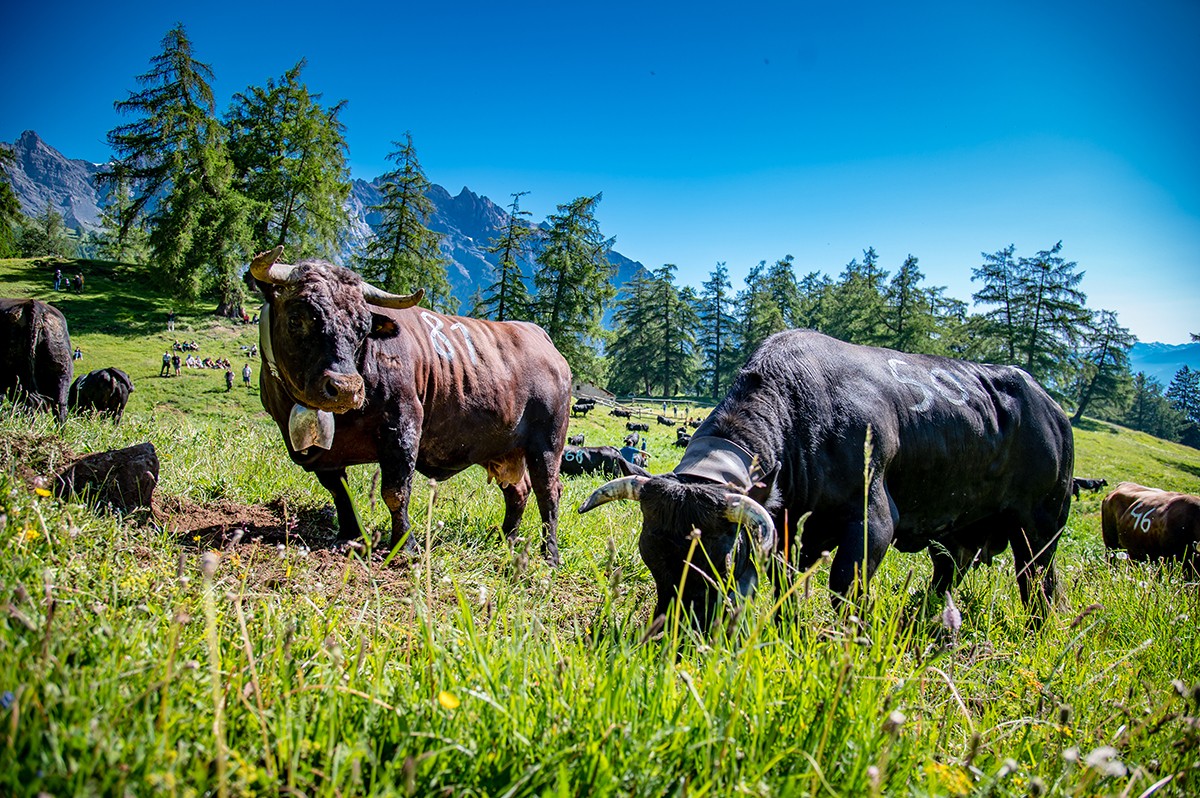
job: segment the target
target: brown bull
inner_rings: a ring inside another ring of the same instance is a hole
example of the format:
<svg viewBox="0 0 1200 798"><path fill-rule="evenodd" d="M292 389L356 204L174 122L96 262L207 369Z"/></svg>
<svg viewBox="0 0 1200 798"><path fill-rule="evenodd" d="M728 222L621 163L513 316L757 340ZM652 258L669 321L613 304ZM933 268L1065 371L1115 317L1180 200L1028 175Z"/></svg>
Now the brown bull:
<svg viewBox="0 0 1200 798"><path fill-rule="evenodd" d="M1125 549L1132 560L1171 558L1190 561L1193 566L1200 565L1196 547L1200 544L1200 496L1172 492L1146 487L1130 482L1121 482L1102 501L1102 536L1107 549Z"/></svg>
<svg viewBox="0 0 1200 798"><path fill-rule="evenodd" d="M363 282L353 271L316 259L293 266L277 263L282 247L255 257L250 270L267 299L260 321L262 403L280 428L292 460L313 473L334 498L341 538L356 539L362 534L344 483L347 466L379 462L382 496L392 515L391 546L412 541L407 507L415 472L441 481L478 464L502 487L506 508L502 529L509 539L514 538L531 491L536 495L543 525L543 553L552 564L559 561L556 533L560 490L559 468L569 420L571 374L567 363L541 328L525 322L495 322L438 314L415 306L423 292L407 296L391 295Z"/></svg>

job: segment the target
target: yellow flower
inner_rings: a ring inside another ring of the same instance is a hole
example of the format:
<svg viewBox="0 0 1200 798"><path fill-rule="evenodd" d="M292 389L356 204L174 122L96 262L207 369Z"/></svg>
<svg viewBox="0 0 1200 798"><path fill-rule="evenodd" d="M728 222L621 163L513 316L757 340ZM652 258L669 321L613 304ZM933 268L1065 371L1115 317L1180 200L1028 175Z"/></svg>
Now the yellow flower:
<svg viewBox="0 0 1200 798"><path fill-rule="evenodd" d="M51 492L47 489L42 487L37 487L34 492L39 496L43 497L47 497L51 496Z"/></svg>
<svg viewBox="0 0 1200 798"><path fill-rule="evenodd" d="M453 710L459 707L461 703L458 697L451 692L442 690L438 693L437 700L442 707L448 710Z"/></svg>

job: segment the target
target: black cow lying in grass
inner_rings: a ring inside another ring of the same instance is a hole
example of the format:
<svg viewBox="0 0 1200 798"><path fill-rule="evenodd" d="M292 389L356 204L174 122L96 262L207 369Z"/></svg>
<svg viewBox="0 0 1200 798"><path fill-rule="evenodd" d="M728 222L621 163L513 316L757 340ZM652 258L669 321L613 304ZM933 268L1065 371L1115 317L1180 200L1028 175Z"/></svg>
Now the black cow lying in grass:
<svg viewBox="0 0 1200 798"><path fill-rule="evenodd" d="M1012 545L1020 594L1035 620L1043 620L1057 588L1053 560L1058 538L1068 516L1074 456L1072 430L1061 408L1022 370L848 344L812 331L787 331L767 338L741 371L727 396L700 426L674 472L650 477L624 477L597 489L579 509L584 513L615 499L639 501L644 519L638 548L656 583L659 615L677 598L703 628L727 595L750 595L758 581L755 560L790 553L801 570L812 566L825 551L834 551L828 585L839 596L858 595L890 546L909 552L927 548L933 561L932 589L938 595L952 588L963 571ZM693 530L699 530L704 552L693 551ZM684 571L689 571L682 596L676 596ZM810 513L798 538L798 522Z"/></svg>
<svg viewBox="0 0 1200 798"><path fill-rule="evenodd" d="M600 473L613 477L640 475L648 477L648 472L640 466L626 460L618 449L612 446L584 447L567 446L564 450L560 469L560 473L564 476L570 477Z"/></svg>

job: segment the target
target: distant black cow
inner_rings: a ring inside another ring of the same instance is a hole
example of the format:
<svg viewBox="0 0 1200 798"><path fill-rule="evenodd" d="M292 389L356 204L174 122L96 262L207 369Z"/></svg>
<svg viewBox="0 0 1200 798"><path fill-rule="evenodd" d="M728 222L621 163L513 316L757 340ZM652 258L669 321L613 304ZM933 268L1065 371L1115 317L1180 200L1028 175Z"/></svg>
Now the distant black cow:
<svg viewBox="0 0 1200 798"><path fill-rule="evenodd" d="M662 415L657 415L656 420L658 424L666 426L673 426L677 423L676 420Z"/></svg>
<svg viewBox="0 0 1200 798"><path fill-rule="evenodd" d="M678 435L676 441L673 442L673 446L681 448L685 448L692 441L692 435L688 433L683 433L685 434Z"/></svg>
<svg viewBox="0 0 1200 798"><path fill-rule="evenodd" d="M687 423L689 427L693 429L697 429L701 425L702 421L701 419L689 419Z"/></svg>
<svg viewBox="0 0 1200 798"><path fill-rule="evenodd" d="M628 431L648 432L650 427L648 423L632 422L627 422L626 427Z"/></svg>
<svg viewBox="0 0 1200 798"><path fill-rule="evenodd" d="M580 434L569 436L567 440L567 443L573 446L583 446L585 442L585 434L581 433Z"/></svg>
<svg viewBox="0 0 1200 798"><path fill-rule="evenodd" d="M69 408L82 411L92 411L110 416L115 424L119 424L130 394L134 389L133 383L128 375L121 369L111 367L93 371L79 377L71 384L68 397Z"/></svg>
<svg viewBox="0 0 1200 798"><path fill-rule="evenodd" d="M640 434L636 432L632 432L623 439L626 446L635 447L639 444L641 438Z"/></svg>
<svg viewBox="0 0 1200 798"><path fill-rule="evenodd" d="M632 414L632 411L625 409L618 408L614 408L610 411L610 415L614 417L625 418L630 418Z"/></svg>
<svg viewBox="0 0 1200 798"><path fill-rule="evenodd" d="M591 402L582 400L574 404L571 409L572 415L580 415L586 417L587 413L594 409L595 409L595 401Z"/></svg>
<svg viewBox="0 0 1200 798"><path fill-rule="evenodd" d="M1086 490L1097 491L1108 485L1106 479L1073 478L1072 483L1072 494L1074 498L1078 499L1080 494L1080 490Z"/></svg>
<svg viewBox="0 0 1200 798"><path fill-rule="evenodd" d="M828 551L836 550L827 584L840 596L859 596L890 546L909 552L928 549L933 560L932 593L939 596L954 586L963 571L1012 545L1019 590L1035 621L1042 621L1057 590L1053 560L1058 539L1068 517L1074 455L1072 431L1064 412L1027 373L1016 367L986 365L845 343L812 331L796 330L771 335L748 360L727 395L699 428L674 472L649 477L623 477L601 487L579 508L581 513L618 498L639 501L644 519L638 548L657 586L656 616L677 599L703 629L732 586L745 597L756 587L755 549L764 560L787 552L802 572ZM704 578L680 578L696 568ZM694 529L705 552L695 552Z"/></svg>
<svg viewBox="0 0 1200 798"><path fill-rule="evenodd" d="M66 319L59 310L41 301L29 299L0 299L0 395L12 393L17 400L25 402L37 409L48 409L61 424L66 418L68 393L73 375L73 359Z"/></svg>
<svg viewBox="0 0 1200 798"><path fill-rule="evenodd" d="M561 475L569 477L602 473L612 477L639 475L644 476L648 475L644 468L625 459L617 448L611 446L585 447L567 446L564 450L560 470Z"/></svg>

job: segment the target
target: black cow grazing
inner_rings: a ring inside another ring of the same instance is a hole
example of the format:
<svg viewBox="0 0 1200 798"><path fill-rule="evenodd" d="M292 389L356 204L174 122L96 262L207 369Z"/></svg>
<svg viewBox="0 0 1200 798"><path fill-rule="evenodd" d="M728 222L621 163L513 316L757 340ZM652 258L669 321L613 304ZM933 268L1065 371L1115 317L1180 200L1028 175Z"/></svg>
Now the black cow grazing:
<svg viewBox="0 0 1200 798"><path fill-rule="evenodd" d="M130 394L134 389L131 378L121 369L111 367L92 371L75 379L69 388L68 403L70 408L82 411L91 411L110 416L115 426L120 422Z"/></svg>
<svg viewBox="0 0 1200 798"><path fill-rule="evenodd" d="M693 437L690 433L677 434L677 438L672 445L679 448L686 448L690 443Z"/></svg>
<svg viewBox="0 0 1200 798"><path fill-rule="evenodd" d="M48 409L61 424L66 419L68 392L73 378L74 364L66 319L58 309L38 300L0 298L0 395L12 394L15 400L24 402L37 409Z"/></svg>
<svg viewBox="0 0 1200 798"><path fill-rule="evenodd" d="M1085 478L1072 478L1072 494L1075 499L1079 499L1080 490L1084 490L1097 491L1108 485L1106 479L1101 478L1097 479Z"/></svg>
<svg viewBox="0 0 1200 798"><path fill-rule="evenodd" d="M700 419L689 419L687 423L690 428L694 429L698 429L702 423Z"/></svg>
<svg viewBox="0 0 1200 798"><path fill-rule="evenodd" d="M626 409L618 408L613 408L610 412L610 416L622 418L631 418L632 414L632 411Z"/></svg>
<svg viewBox="0 0 1200 798"><path fill-rule="evenodd" d="M267 299L260 320L261 402L279 426L292 461L311 471L334 498L341 538L355 539L362 535L344 482L347 466L379 462L382 496L392 515L391 546L404 542L414 550L407 508L415 472L442 481L477 463L502 487L505 503L502 533L514 539L531 491L536 495L544 534L542 552L553 565L559 562L557 535L560 461L569 422L571 375L569 366L540 327L526 322L493 322L439 314L415 307L423 291L407 296L391 295L363 282L355 272L315 259L294 266L276 263L283 247L256 256L250 270Z"/></svg>
<svg viewBox="0 0 1200 798"><path fill-rule="evenodd" d="M624 458L619 450L613 446L583 447L567 446L563 453L560 472L563 476L570 477L602 473L612 477L631 476L635 475L648 476L648 472L639 465L630 462Z"/></svg>
<svg viewBox="0 0 1200 798"><path fill-rule="evenodd" d="M590 402L581 400L572 405L571 412L573 416L577 414L586 417L587 413L594 409L595 409L595 402Z"/></svg>
<svg viewBox="0 0 1200 798"><path fill-rule="evenodd" d="M632 432L624 437L624 445L631 447L635 447L640 443L641 437L639 433L635 432Z"/></svg>
<svg viewBox="0 0 1200 798"><path fill-rule="evenodd" d="M699 428L674 472L648 478L626 477L601 486L579 509L583 513L614 499L639 500L644 520L638 547L656 583L659 615L675 597L695 528L706 551L694 554L690 563L708 578L687 578L681 602L702 627L708 624L728 585L749 596L758 581L751 548L765 558L775 552L795 554L802 571L836 548L828 584L841 597L863 588L860 572L869 580L889 546L910 552L928 548L933 561L932 589L938 595L952 588L963 570L1012 544L1020 592L1035 621L1042 620L1057 586L1052 557L1068 515L1074 454L1071 427L1058 405L1023 370L848 344L811 331L792 330L769 337L740 372L727 396ZM870 480L864 485L864 445L870 443ZM797 522L810 511L798 541Z"/></svg>
<svg viewBox="0 0 1200 798"><path fill-rule="evenodd" d="M673 426L676 424L676 420L661 415L657 415L656 420L658 424L666 426Z"/></svg>
<svg viewBox="0 0 1200 798"><path fill-rule="evenodd" d="M648 423L631 422L627 422L626 427L627 431L644 432L648 432L650 428Z"/></svg>
<svg viewBox="0 0 1200 798"><path fill-rule="evenodd" d="M585 442L585 434L581 433L580 434L569 436L567 440L567 443L572 446L583 446Z"/></svg>

